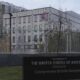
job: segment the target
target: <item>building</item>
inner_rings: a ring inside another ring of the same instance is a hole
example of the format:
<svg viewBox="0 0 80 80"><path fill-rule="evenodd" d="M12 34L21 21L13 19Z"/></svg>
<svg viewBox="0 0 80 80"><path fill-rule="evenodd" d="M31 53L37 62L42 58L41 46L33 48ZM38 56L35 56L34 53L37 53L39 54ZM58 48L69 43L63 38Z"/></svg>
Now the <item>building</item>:
<svg viewBox="0 0 80 80"><path fill-rule="evenodd" d="M9 42L7 38L9 37L9 35L5 35L5 28L3 28L3 14L9 13L12 12L10 13L14 12L12 13L22 11L27 10L25 8L19 7L9 3L8 2L0 1L0 45L1 47L3 42L5 45L7 41L9 44ZM6 46L6 49L2 49L0 46L0 52L6 52L6 50L8 46ZM4 41L4 39L5 37L6 39L5 38L6 41ZM8 49L7 51L9 51Z"/></svg>
<svg viewBox="0 0 80 80"><path fill-rule="evenodd" d="M77 14L79 17L73 16L69 14L67 13L69 12L63 12L55 9L51 7L45 7L47 8L42 8L36 9L25 11L14 13L12 13L11 22L11 43L12 41L11 46L12 52L21 52L21 51L23 52L27 50L28 49L38 49L40 44L47 44L45 34L52 30L56 31L55 30L56 28L59 29L59 20L61 19L62 24L60 25L62 25L61 30L63 31L69 28L70 28L75 31L78 31L76 30L80 31L80 27L79 29L80 23L80 18L79 18L80 16ZM3 17L3 27L6 28L7 33L9 33L10 23L10 15L8 14L4 14Z"/></svg>
<svg viewBox="0 0 80 80"><path fill-rule="evenodd" d="M2 17L3 19L3 14L10 13L11 12L12 13L22 11L27 10L25 8L19 7L7 2L1 1L0 2L0 37L2 35L3 29L3 22Z"/></svg>
<svg viewBox="0 0 80 80"><path fill-rule="evenodd" d="M26 9L12 4L7 2L1 1L0 0L0 5L2 9L3 13L4 13L14 12L12 13L22 11L26 10Z"/></svg>
<svg viewBox="0 0 80 80"><path fill-rule="evenodd" d="M8 53L10 51L9 46L10 48L10 43L9 36L7 35L5 36L3 36L1 40L0 38L0 50L1 54L4 53Z"/></svg>

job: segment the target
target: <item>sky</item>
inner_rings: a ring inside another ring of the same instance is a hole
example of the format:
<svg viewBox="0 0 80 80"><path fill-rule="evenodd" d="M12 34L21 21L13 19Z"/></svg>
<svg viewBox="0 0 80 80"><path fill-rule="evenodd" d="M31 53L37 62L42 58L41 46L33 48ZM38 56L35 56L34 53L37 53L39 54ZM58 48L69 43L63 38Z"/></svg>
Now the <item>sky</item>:
<svg viewBox="0 0 80 80"><path fill-rule="evenodd" d="M15 5L23 7L27 9L32 9L46 7L52 7L57 9L61 9L63 11L67 10L72 11L74 11L80 14L80 0L0 0L1 1L3 1L11 3Z"/></svg>

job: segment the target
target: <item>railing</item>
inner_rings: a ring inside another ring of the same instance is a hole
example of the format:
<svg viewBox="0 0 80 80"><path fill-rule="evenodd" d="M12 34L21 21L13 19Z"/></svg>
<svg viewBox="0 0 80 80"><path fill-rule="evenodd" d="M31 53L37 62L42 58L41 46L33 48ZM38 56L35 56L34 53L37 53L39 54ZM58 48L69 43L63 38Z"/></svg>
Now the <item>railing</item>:
<svg viewBox="0 0 80 80"><path fill-rule="evenodd" d="M80 56L80 52L70 52L72 53L59 52L60 53L56 54L58 52L52 53L54 52L43 53L45 52L38 53L36 52L35 54L23 53L22 54L20 53L16 54L18 53L12 54L14 53L7 53L9 54L4 53L0 53L0 66L22 66L23 64L23 59L24 57L33 56L33 57L37 56L35 57L40 56L41 57L42 56L46 56L47 57L52 56L50 57L57 56L63 56L61 57L70 56L75 56L79 57Z"/></svg>

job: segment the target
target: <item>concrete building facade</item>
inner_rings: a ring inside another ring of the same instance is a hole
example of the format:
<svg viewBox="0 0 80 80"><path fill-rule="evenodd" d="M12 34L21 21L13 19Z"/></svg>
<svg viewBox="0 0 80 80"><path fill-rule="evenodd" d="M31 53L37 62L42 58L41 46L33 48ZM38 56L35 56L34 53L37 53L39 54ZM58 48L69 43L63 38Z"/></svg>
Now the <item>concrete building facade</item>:
<svg viewBox="0 0 80 80"><path fill-rule="evenodd" d="M80 30L79 25L80 27L80 20L78 16L78 18L68 14L68 13L63 12L55 9L51 7L45 7L47 8L42 8L30 10L21 12L13 13L12 12L11 25L11 44L12 52L16 52L14 51L20 52L22 51L23 52L27 50L28 49L35 49L39 48L39 44L44 44L48 42L46 42L45 33L52 30L56 31L54 30L57 28L59 28L59 21L61 18L62 24L61 30L63 31L67 29L67 28L71 26L71 30L72 29L75 31ZM3 26L6 30L8 34L9 32L10 24L9 20L10 22L10 15L8 14L4 14L3 17Z"/></svg>

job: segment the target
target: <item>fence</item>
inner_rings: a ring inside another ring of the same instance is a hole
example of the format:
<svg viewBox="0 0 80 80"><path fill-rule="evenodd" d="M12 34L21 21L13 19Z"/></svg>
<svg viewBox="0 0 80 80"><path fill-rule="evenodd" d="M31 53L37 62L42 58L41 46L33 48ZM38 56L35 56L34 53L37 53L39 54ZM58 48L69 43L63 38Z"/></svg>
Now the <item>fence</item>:
<svg viewBox="0 0 80 80"><path fill-rule="evenodd" d="M24 53L20 54L0 54L0 66L22 66L23 64L23 58L25 57L32 56L30 55L35 56L53 56L57 55L61 56L64 55L62 56L67 55L73 56L76 55L76 56L79 55L80 57L80 53L76 52L71 53L73 52L69 53L61 52L57 54L56 51L54 54L53 52L47 53L41 52L43 53L31 54L22 54Z"/></svg>
<svg viewBox="0 0 80 80"><path fill-rule="evenodd" d="M28 56L25 54L0 54L0 66L22 66L22 61L24 60L22 60L24 56Z"/></svg>

